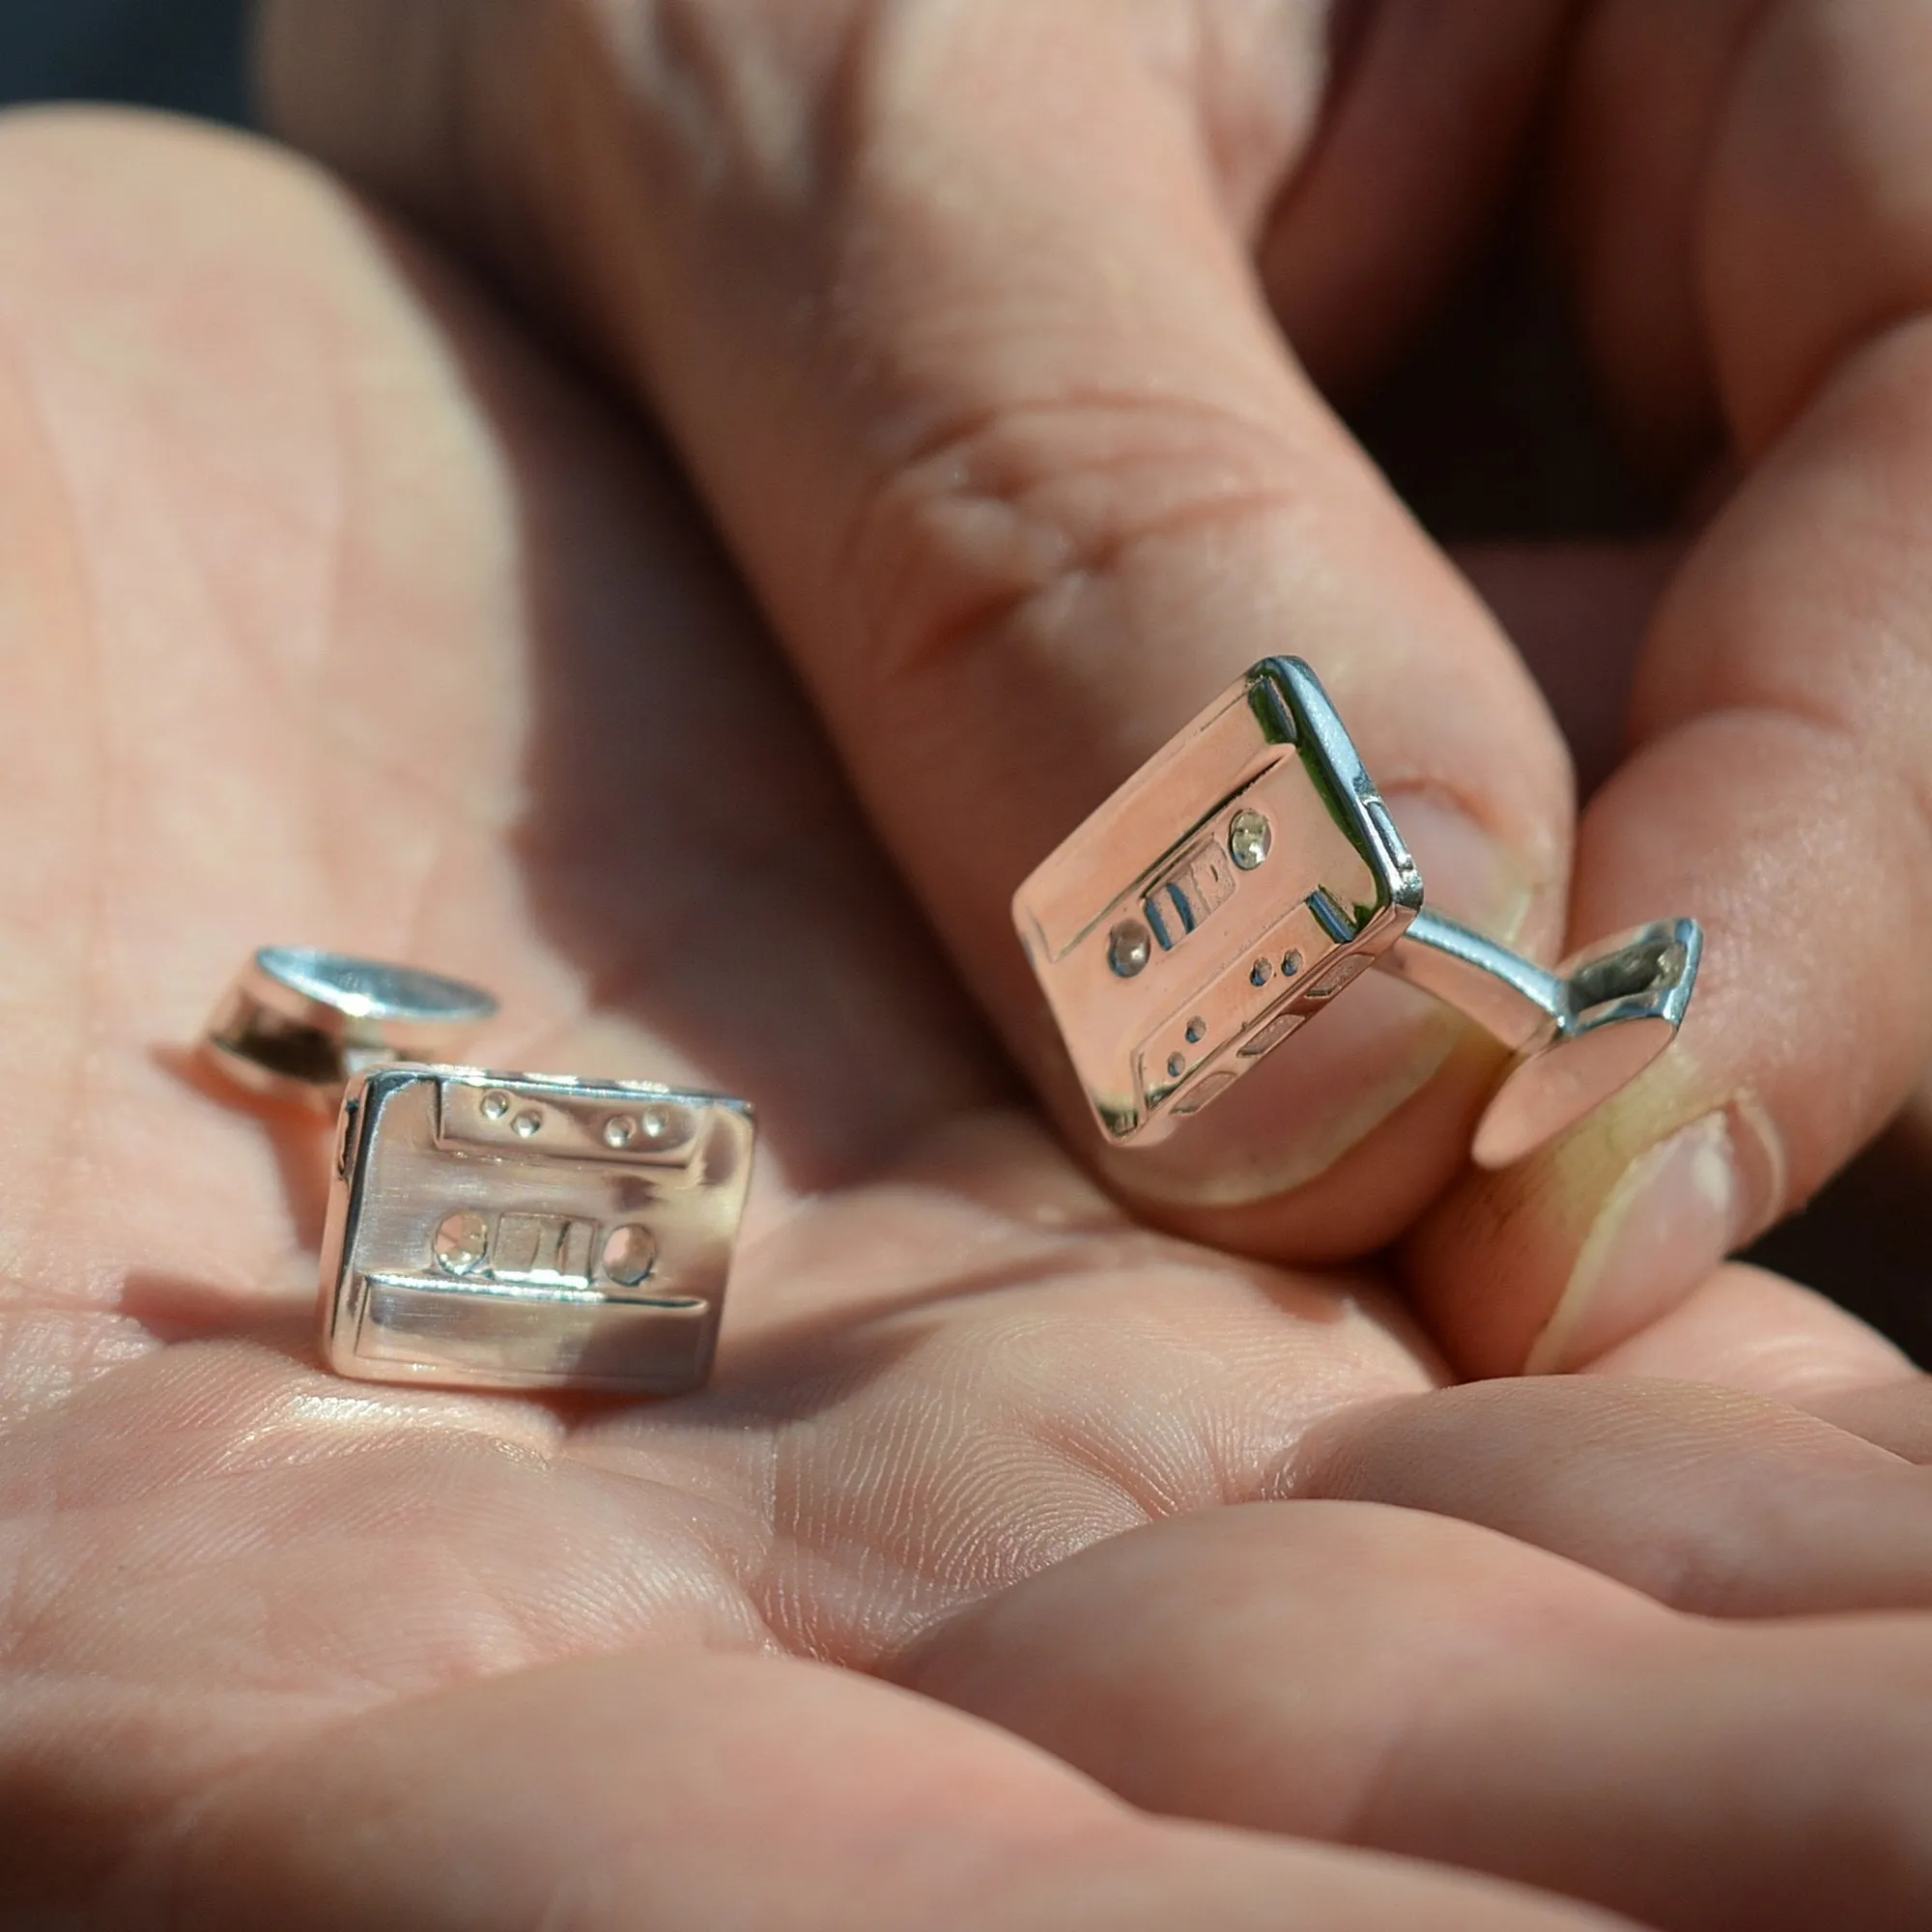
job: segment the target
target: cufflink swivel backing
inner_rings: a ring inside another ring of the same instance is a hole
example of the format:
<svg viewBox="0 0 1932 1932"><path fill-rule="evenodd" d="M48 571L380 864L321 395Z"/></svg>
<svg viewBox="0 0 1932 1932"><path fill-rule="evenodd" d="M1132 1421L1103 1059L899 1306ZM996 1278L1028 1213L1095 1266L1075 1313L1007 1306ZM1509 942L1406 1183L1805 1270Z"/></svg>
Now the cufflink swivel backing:
<svg viewBox="0 0 1932 1932"><path fill-rule="evenodd" d="M1256 666L1161 750L1032 873L1013 897L1014 923L1101 1130L1118 1145L1165 1139L1375 966L1393 973L1465 1012L1517 1053L1477 1129L1472 1154L1483 1166L1501 1167L1562 1132L1629 1082L1674 1038L1693 991L1703 940L1693 920L1663 922L1621 934L1548 970L1425 906L1421 873L1314 671L1296 658L1271 658Z"/></svg>
<svg viewBox="0 0 1932 1932"><path fill-rule="evenodd" d="M505 1073L436 1063L496 1012L495 999L475 987L411 969L299 949L266 949L251 958L218 1007L202 1044L207 1065L252 1095L336 1113L328 1212L321 1258L321 1345L329 1367L347 1378L475 1388L668 1395L701 1387L708 1376L753 1151L753 1110L739 1099L639 1083Z"/></svg>

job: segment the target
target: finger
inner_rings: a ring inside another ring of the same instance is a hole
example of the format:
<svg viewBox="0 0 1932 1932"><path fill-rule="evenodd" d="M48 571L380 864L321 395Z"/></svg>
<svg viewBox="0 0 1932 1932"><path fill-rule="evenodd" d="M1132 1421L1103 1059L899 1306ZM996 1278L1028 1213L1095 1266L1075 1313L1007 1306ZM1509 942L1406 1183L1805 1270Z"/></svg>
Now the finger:
<svg viewBox="0 0 1932 1932"><path fill-rule="evenodd" d="M574 290L582 325L664 415L811 687L882 833L1005 1033L1089 1149L1096 1146L1009 926L1009 898L1028 871L1207 700L1258 657L1290 646L1317 663L1416 846L1435 903L1533 947L1547 943L1567 852L1569 775L1541 700L1491 619L1404 513L1283 350L1247 261L1243 232L1309 139L1320 84L1319 11L1071 6L821 10L809 29L788 10L743 7L684 16L690 40L538 35L533 14L292 3L270 14L268 74L282 121L299 137L441 214L511 210L483 242L541 291ZM1165 1149L1118 1157L1115 1183L1227 1241L1308 1257L1376 1245L1454 1170L1492 1058L1405 988L1375 983ZM475 85L455 99L384 93L462 73ZM566 103L554 129L526 126L532 99ZM435 47L439 20L463 45Z"/></svg>
<svg viewBox="0 0 1932 1932"><path fill-rule="evenodd" d="M1479 1370L1578 1367L1632 1334L1705 1279L1719 1259L1805 1199L1898 1107L1932 1043L1932 990L1918 963L1932 937L1932 850L1924 775L1932 758L1932 547L1918 510L1932 482L1932 213L1914 186L1932 166L1932 136L1919 107L1932 77L1932 15L1909 5L1776 8L1749 45L1715 134L1703 270L1716 372L1741 453L1756 468L1691 554L1654 621L1636 692L1632 756L1593 803L1580 831L1572 922L1577 936L1633 923L1660 902L1691 911L1707 925L1706 973L1678 1051L1567 1140L1496 1179L1463 1187L1417 1250L1424 1292L1460 1361Z"/></svg>
<svg viewBox="0 0 1932 1932"><path fill-rule="evenodd" d="M1503 624L1542 690L1571 752L1579 798L1588 799L1618 764L1627 735L1630 696L1644 633L1669 577L1681 563L1686 545L1676 538L1614 542L1486 543L1458 546L1455 558Z"/></svg>
<svg viewBox="0 0 1932 1932"><path fill-rule="evenodd" d="M1646 0L1595 0L1579 19L1557 127L1555 161L1562 233L1581 295L1579 314L1619 429L1628 443L1659 470L1681 472L1721 444L1722 422L1700 293L1698 263L1707 164L1715 130L1747 39L1768 11L1763 0L1703 0L1694 8L1660 9Z"/></svg>
<svg viewBox="0 0 1932 1932"><path fill-rule="evenodd" d="M1837 1428L1863 1437L1901 1459L1921 1466L1932 1463L1932 1405L1926 1402L1922 1378L1870 1386L1821 1392L1808 1400L1807 1407Z"/></svg>
<svg viewBox="0 0 1932 1932"><path fill-rule="evenodd" d="M1069 1771L1004 1735L864 1679L788 1662L618 1659L566 1665L408 1705L351 1725L230 1776L193 1806L135 1887L197 1926L489 1931L565 1923L581 1929L753 1925L774 1932L898 1932L923 1926L1278 1928L1306 1932L1375 1932L1421 1923L1474 1932L1551 1932L1610 1922L1556 1901L1354 1855L1137 1816Z"/></svg>
<svg viewBox="0 0 1932 1932"><path fill-rule="evenodd" d="M1828 1297L1757 1266L1733 1263L1718 1270L1676 1307L1589 1365L1590 1374L1631 1378L1664 1378L1711 1384L1770 1398L1814 1412L1831 1413L1820 1406L1841 1394L1916 1389L1920 1378L1911 1361L1884 1336Z"/></svg>
<svg viewBox="0 0 1932 1932"><path fill-rule="evenodd" d="M1483 1383L1331 1417L1297 1448L1290 1486L1294 1496L1380 1503L1460 1518L1575 1560L1677 1608L1713 1616L1760 1617L1932 1605L1932 1494L1919 1471L1871 1443L1785 1405L1692 1384L1591 1378L1576 1385L1548 1378ZM1932 1383L1916 1383L1918 1405L1932 1411Z"/></svg>
<svg viewBox="0 0 1932 1932"><path fill-rule="evenodd" d="M1423 0L1383 0L1335 10L1334 69L1314 151L1283 193L1259 244L1258 257L1264 283L1299 358L1328 393L1352 390L1372 376L1452 280L1493 212L1542 99L1552 58L1576 10L1565 0L1488 0L1447 8Z"/></svg>
<svg viewBox="0 0 1932 1932"><path fill-rule="evenodd" d="M901 1668L900 1681L1016 1730L1148 1809L1453 1861L1599 1902L1671 1932L1803 1932L1836 1923L1886 1932L1923 1924L1932 1901L1924 1831L1932 1635L1919 1617L1737 1626L1683 1618L1587 1571L1462 1522L1366 1506L1315 1503L1239 1508L1167 1523L1106 1543L946 1625Z"/></svg>

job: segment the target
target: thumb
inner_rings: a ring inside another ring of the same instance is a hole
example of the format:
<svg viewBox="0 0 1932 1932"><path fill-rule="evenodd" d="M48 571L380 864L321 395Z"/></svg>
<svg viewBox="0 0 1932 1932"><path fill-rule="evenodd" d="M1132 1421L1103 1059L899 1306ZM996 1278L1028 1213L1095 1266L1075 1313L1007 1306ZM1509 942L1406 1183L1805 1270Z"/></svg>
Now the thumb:
<svg viewBox="0 0 1932 1932"><path fill-rule="evenodd" d="M1101 1152L1013 934L1008 906L1018 882L1151 753L1254 660L1290 650L1317 666L1416 851L1435 906L1536 950L1559 932L1571 813L1567 759L1531 683L1488 613L1408 518L1293 362L1258 290L1244 237L1309 141L1324 76L1321 11L988 0L972 7L718 5L657 10L415 7L285 0L270 14L267 69L278 113L296 134L484 235L497 261L568 313L667 424L813 696L878 830L1008 1040L1086 1148ZM1115 1186L1214 1240L1310 1257L1362 1250L1387 1239L1460 1164L1491 1055L1406 987L1373 983L1162 1149L1106 1154Z"/></svg>

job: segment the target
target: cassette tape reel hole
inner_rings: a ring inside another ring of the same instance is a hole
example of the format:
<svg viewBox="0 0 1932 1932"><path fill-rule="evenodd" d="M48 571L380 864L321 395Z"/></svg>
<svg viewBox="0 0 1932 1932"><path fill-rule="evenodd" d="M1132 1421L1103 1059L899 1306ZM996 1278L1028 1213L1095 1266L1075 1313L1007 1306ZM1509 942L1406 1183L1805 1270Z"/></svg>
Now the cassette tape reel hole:
<svg viewBox="0 0 1932 1932"><path fill-rule="evenodd" d="M1242 810L1235 814L1230 824L1228 838L1230 854L1236 867L1243 871L1255 870L1266 858L1272 846L1272 827L1264 813L1251 810Z"/></svg>
<svg viewBox="0 0 1932 1932"><path fill-rule="evenodd" d="M489 1243L489 1223L484 1215L473 1210L457 1210L448 1214L439 1227L433 1240L433 1253L438 1267L446 1273L461 1277L475 1272L487 1260Z"/></svg>
<svg viewBox="0 0 1932 1932"><path fill-rule="evenodd" d="M634 1289L642 1286L654 1271L657 1256L656 1244L647 1228L635 1223L626 1223L611 1230L605 1238L602 1259L604 1272L611 1281L621 1288Z"/></svg>

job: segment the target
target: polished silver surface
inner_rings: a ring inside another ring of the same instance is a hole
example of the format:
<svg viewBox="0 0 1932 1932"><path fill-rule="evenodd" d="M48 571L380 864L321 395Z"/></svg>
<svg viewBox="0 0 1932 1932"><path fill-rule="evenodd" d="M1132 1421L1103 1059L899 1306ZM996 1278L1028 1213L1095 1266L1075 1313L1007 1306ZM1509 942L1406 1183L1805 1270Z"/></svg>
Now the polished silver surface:
<svg viewBox="0 0 1932 1932"><path fill-rule="evenodd" d="M1552 976L1560 989L1557 1007L1524 1039L1507 1041L1520 1051L1490 1103L1474 1136L1471 1154L1483 1167L1503 1167L1571 1126L1630 1082L1673 1041L1689 1008L1702 956L1703 936L1695 921L1678 920L1635 928L1571 957Z"/></svg>
<svg viewBox="0 0 1932 1932"><path fill-rule="evenodd" d="M1387 808L1314 672L1295 658L1260 663L1179 734L1037 867L1013 897L1015 925L1101 1130L1121 1145L1161 1140L1321 1011L1369 967L1382 967L1463 1010L1518 1053L1475 1136L1474 1157L1500 1166L1563 1131L1632 1078L1674 1037L1693 991L1702 940L1694 921L1670 922L1620 936L1551 971L1424 907L1423 881Z"/></svg>
<svg viewBox="0 0 1932 1932"><path fill-rule="evenodd" d="M702 1386L708 1375L753 1153L753 1114L740 1099L640 1083L494 1071L421 1062L468 1036L497 1010L487 991L412 968L299 949L264 949L248 962L219 1006L201 1045L208 1065L248 1094L336 1113L332 1164L319 1290L323 1354L345 1377L469 1388L668 1396Z"/></svg>
<svg viewBox="0 0 1932 1932"><path fill-rule="evenodd" d="M1531 961L1458 922L1424 908L1383 964L1385 969L1464 1012L1508 1046L1520 1049L1568 1010L1567 989L1561 976Z"/></svg>
<svg viewBox="0 0 1932 1932"><path fill-rule="evenodd" d="M743 1101L646 1085L400 1065L355 1077L344 1097L322 1261L324 1350L331 1367L346 1377L488 1388L668 1395L700 1387L707 1378L753 1152L753 1118Z"/></svg>
<svg viewBox="0 0 1932 1932"><path fill-rule="evenodd" d="M1295 660L1264 662L1191 724L1065 841L1015 895L1014 919L1096 1118L1114 1141L1157 1140L1219 1094L1249 1066L1314 1015L1396 941L1421 903L1421 880L1381 802L1313 674Z"/></svg>
<svg viewBox="0 0 1932 1932"><path fill-rule="evenodd" d="M309 949L277 947L256 952L228 989L204 1034L203 1050L215 1071L260 1096L333 1112L350 1078L374 1065L450 1057L497 1010L495 999L481 988L416 969Z"/></svg>

